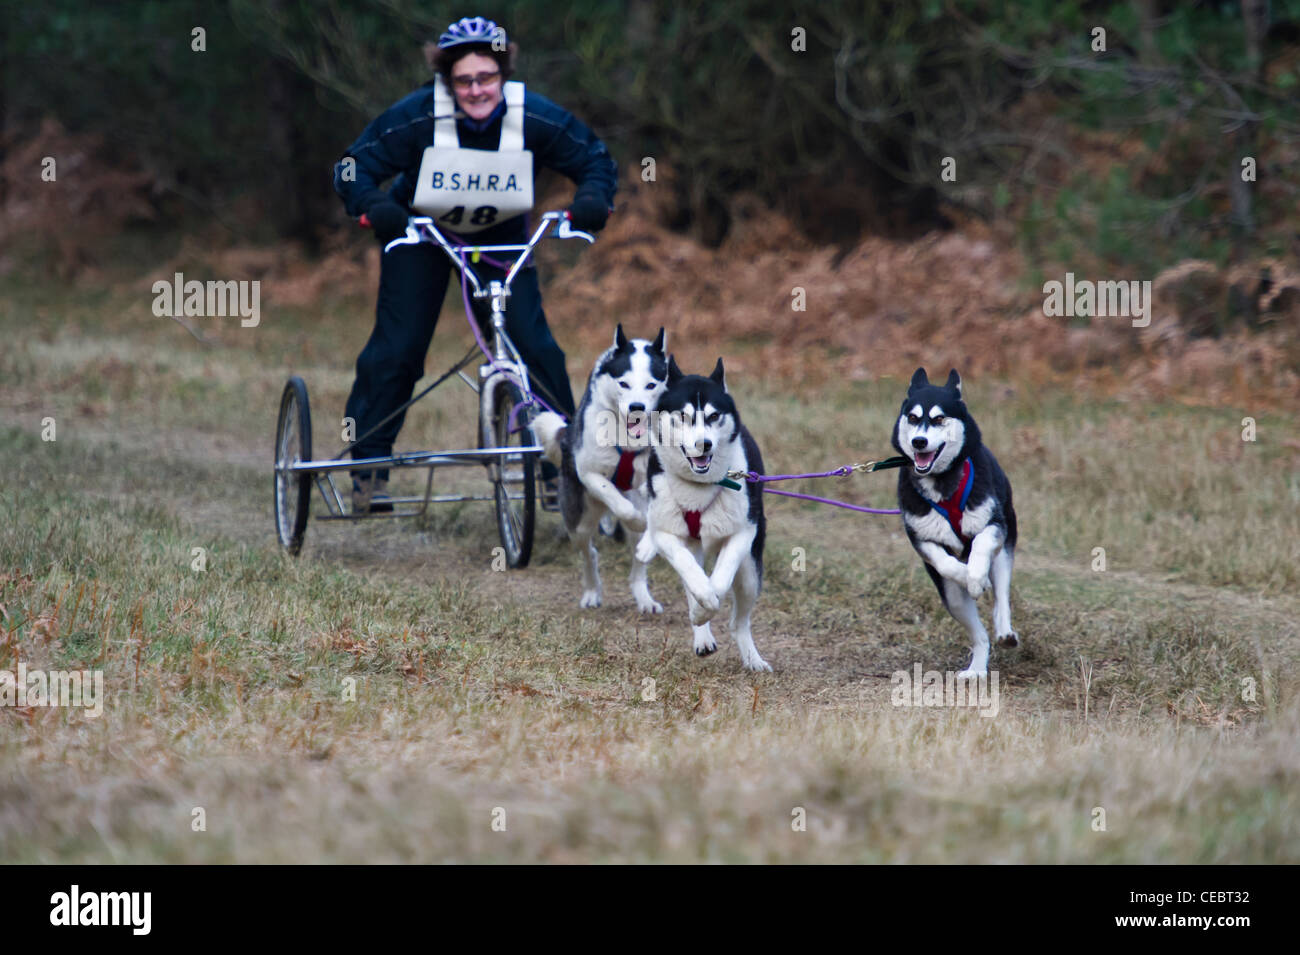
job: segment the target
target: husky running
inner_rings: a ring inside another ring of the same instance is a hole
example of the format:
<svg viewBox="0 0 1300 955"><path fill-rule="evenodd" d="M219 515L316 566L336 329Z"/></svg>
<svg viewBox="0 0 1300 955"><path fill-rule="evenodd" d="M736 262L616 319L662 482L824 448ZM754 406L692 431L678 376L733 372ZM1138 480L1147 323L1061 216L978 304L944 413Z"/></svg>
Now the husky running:
<svg viewBox="0 0 1300 955"><path fill-rule="evenodd" d="M653 341L627 338L620 323L615 330L614 345L598 357L574 419L567 425L559 415L545 411L533 421L533 429L549 460L560 469L560 507L566 529L583 554L581 608L599 607L604 599L594 538L604 516L611 515L634 533L644 528L646 470L650 455L649 431L650 413L663 390L668 372L663 328ZM661 613L663 608L649 593L646 573L647 563L633 557L629 586L641 613Z"/></svg>
<svg viewBox="0 0 1300 955"><path fill-rule="evenodd" d="M1020 637L1012 628L1009 597L1017 530L1010 483L992 453L982 443L981 432L962 399L960 375L953 369L944 385L931 385L923 368L916 369L893 430L892 445L913 464L899 471L898 496L904 527L949 612L968 629L972 650L970 664L957 675L963 679L988 673L989 637L981 621L976 600L991 584L994 595L993 623L998 647L1017 647Z"/></svg>
<svg viewBox="0 0 1300 955"><path fill-rule="evenodd" d="M710 376L684 375L670 356L667 369L667 387L657 401L651 435L653 450L647 474L647 528L637 547L636 558L647 564L657 552L665 558L681 577L688 600L696 655L705 656L718 649L709 622L728 593L734 597L730 628L745 668L759 672L773 669L759 654L752 639L751 616L761 588L765 523L760 485L727 479L728 471L763 472L763 463L756 443L742 424L733 399L726 388L721 358ZM712 573L706 575L702 562L717 555Z"/></svg>

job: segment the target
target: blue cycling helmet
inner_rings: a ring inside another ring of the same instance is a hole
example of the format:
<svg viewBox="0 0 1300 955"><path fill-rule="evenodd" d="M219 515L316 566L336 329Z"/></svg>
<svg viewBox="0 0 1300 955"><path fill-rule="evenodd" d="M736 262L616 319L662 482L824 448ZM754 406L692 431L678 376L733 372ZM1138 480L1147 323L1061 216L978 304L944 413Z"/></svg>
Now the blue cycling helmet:
<svg viewBox="0 0 1300 955"><path fill-rule="evenodd" d="M490 44L497 40L503 46L509 43L505 30L492 21L482 17L463 18L449 26L440 36L437 42L438 49L446 49L465 44Z"/></svg>

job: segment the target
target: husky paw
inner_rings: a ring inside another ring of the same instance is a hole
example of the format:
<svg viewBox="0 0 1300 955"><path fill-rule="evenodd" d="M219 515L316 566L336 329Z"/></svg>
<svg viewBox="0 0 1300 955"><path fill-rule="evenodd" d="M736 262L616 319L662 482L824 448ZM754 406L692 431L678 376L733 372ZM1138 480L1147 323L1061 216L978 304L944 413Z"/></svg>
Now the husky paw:
<svg viewBox="0 0 1300 955"><path fill-rule="evenodd" d="M693 580L683 581L690 596L704 609L715 612L720 608L721 598L708 578L701 575L702 579L698 583Z"/></svg>
<svg viewBox="0 0 1300 955"><path fill-rule="evenodd" d="M1005 634L996 636L996 646L1006 648L1013 648L1019 646L1020 643L1018 633L1013 630Z"/></svg>
<svg viewBox="0 0 1300 955"><path fill-rule="evenodd" d="M715 606L711 609L703 605L703 602L697 602L690 607L689 618L692 626L701 626L711 621L717 612L717 602L715 598Z"/></svg>
<svg viewBox="0 0 1300 955"><path fill-rule="evenodd" d="M987 667L979 669L970 668L959 671L956 675L956 679L960 681L967 681L987 676Z"/></svg>
<svg viewBox="0 0 1300 955"><path fill-rule="evenodd" d="M657 554L657 549L650 535L646 534L640 538L635 551L635 559L641 563L647 564L651 562Z"/></svg>
<svg viewBox="0 0 1300 955"><path fill-rule="evenodd" d="M612 512L612 516L622 523L631 530L639 532L644 530L645 522L644 514L633 504L625 498L620 498L622 506Z"/></svg>
<svg viewBox="0 0 1300 955"><path fill-rule="evenodd" d="M660 614L664 611L662 605L647 595L646 597L637 596L636 599L638 610L643 614Z"/></svg>
<svg viewBox="0 0 1300 955"><path fill-rule="evenodd" d="M694 651L697 656L709 656L717 650L717 644L711 633L707 632L703 634L696 634L694 638Z"/></svg>
<svg viewBox="0 0 1300 955"><path fill-rule="evenodd" d="M974 572L969 573L966 582L966 587L969 595L973 598L977 598L989 587L990 583L989 577L986 570L984 573Z"/></svg>
<svg viewBox="0 0 1300 955"><path fill-rule="evenodd" d="M757 672L772 672L772 667L755 652L754 657L742 660L742 664L745 669Z"/></svg>
<svg viewBox="0 0 1300 955"><path fill-rule="evenodd" d="M580 608L593 608L600 607L602 603L602 596L600 590L589 590L583 592L580 602Z"/></svg>

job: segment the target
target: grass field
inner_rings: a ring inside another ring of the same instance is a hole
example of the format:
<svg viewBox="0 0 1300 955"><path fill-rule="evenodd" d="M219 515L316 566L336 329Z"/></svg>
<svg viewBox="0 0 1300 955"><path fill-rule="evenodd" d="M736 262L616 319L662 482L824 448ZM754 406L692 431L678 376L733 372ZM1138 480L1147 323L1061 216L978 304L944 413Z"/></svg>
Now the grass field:
<svg viewBox="0 0 1300 955"><path fill-rule="evenodd" d="M944 611L895 518L868 517L769 497L766 577L753 631L775 674L744 673L722 623L719 654L695 658L680 585L662 561L651 567L651 588L667 613L641 618L626 587L627 551L604 541L605 607L580 612L577 556L543 514L531 567L521 573L492 571L495 524L488 505L446 506L422 523L310 524L302 557L283 556L271 528L271 451L280 390L291 371L310 384L317 453L334 451L352 363L369 330L370 304L354 299L322 312L266 309L256 330L227 319L211 348L151 311L148 291L51 290L10 278L0 290L0 438L5 449L0 498L0 668L103 669L108 702L99 720L67 708L0 708L0 861L137 862L391 861L1300 862L1300 478L1292 419L1269 409L1111 403L1081 393L1032 391L1017 381L967 380L967 398L1014 485L1021 530L1012 611L1024 647L993 654L1001 701L995 718L952 707L892 706L891 673L964 667L966 637ZM727 355L730 385L772 471L818 470L884 455L908 367L894 380L809 385L769 379L741 346ZM473 442L471 393L459 384L411 412L400 447L456 447ZM805 488L892 507L892 474ZM438 373L469 345L461 319L446 309L428 368ZM581 382L594 355L569 351L571 377ZM677 344L687 372L713 364ZM1242 441L1244 416L1256 418L1258 441ZM43 419L54 418L57 440L42 441Z"/></svg>

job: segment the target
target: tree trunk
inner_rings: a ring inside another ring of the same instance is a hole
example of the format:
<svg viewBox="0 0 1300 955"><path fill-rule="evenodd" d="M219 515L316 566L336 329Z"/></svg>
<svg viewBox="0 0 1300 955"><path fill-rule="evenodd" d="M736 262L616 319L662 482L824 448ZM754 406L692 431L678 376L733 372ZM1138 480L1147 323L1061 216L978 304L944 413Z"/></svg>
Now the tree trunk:
<svg viewBox="0 0 1300 955"><path fill-rule="evenodd" d="M1229 192L1231 203L1231 220L1234 236L1234 244L1240 254L1246 240L1254 231L1252 200L1253 183L1242 180L1242 162L1245 157L1256 158L1257 122L1246 119L1234 134L1234 157L1229 169ZM1263 78L1263 42L1269 26L1270 15L1269 0L1241 0L1245 40L1250 80L1260 82Z"/></svg>
<svg viewBox="0 0 1300 955"><path fill-rule="evenodd" d="M0 170L2 170L6 156L7 130L7 82L9 66L13 59L8 51L8 16L0 16ZM4 175L0 172L0 214L5 209L7 197L6 182Z"/></svg>

